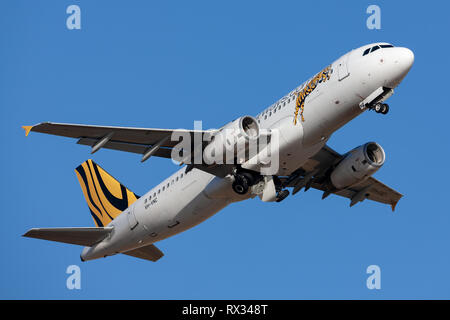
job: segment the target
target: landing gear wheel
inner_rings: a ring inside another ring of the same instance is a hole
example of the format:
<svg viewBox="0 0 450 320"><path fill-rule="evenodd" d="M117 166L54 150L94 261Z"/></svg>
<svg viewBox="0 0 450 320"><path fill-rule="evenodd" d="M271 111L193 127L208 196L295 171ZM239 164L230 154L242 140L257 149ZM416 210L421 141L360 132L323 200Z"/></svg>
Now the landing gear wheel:
<svg viewBox="0 0 450 320"><path fill-rule="evenodd" d="M239 175L237 175L233 184L232 185L233 190L237 193L242 195L248 192L249 186L248 180L245 176Z"/></svg>
<svg viewBox="0 0 450 320"><path fill-rule="evenodd" d="M384 103L378 103L374 105L372 109L376 112L379 113L383 114L387 114L389 110L389 105Z"/></svg>
<svg viewBox="0 0 450 320"><path fill-rule="evenodd" d="M255 177L251 174L247 172L242 172L240 175L244 178L245 178L246 181L248 186L250 186L254 184L255 182Z"/></svg>
<svg viewBox="0 0 450 320"><path fill-rule="evenodd" d="M373 108L375 111L375 112L380 113L382 111L383 107L381 103L377 103Z"/></svg>

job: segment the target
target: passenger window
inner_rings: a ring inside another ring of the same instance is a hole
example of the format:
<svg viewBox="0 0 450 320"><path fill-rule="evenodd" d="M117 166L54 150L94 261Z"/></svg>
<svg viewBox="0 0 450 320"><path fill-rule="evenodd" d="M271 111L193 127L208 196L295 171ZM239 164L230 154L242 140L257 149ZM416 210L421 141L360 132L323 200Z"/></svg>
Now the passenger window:
<svg viewBox="0 0 450 320"><path fill-rule="evenodd" d="M282 105L278 106L278 110L281 110L281 106Z"/></svg>
<svg viewBox="0 0 450 320"><path fill-rule="evenodd" d="M154 198L156 195L156 191L153 195Z"/></svg>
<svg viewBox="0 0 450 320"><path fill-rule="evenodd" d="M162 191L165 191L165 186L163 186Z"/></svg>
<svg viewBox="0 0 450 320"><path fill-rule="evenodd" d="M159 189L158 189L158 193L159 195L161 190Z"/></svg>
<svg viewBox="0 0 450 320"><path fill-rule="evenodd" d="M265 115L264 119L266 120L267 119L267 115Z"/></svg>

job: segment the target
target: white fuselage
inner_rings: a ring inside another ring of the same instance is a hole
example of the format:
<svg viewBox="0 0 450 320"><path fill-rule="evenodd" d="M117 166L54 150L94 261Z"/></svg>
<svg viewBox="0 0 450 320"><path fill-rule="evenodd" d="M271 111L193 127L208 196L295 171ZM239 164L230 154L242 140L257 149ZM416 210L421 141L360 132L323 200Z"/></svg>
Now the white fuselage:
<svg viewBox="0 0 450 320"><path fill-rule="evenodd" d="M263 129L279 129L279 167L277 175L287 176L300 167L322 148L333 132L366 110L359 104L378 88L382 87L395 88L407 73L412 64L413 56L411 50L404 48L382 48L363 56L363 52L374 44L372 44L351 51L331 64L329 78L310 91L305 99L303 115L303 121L299 110L297 114L297 123L294 124L297 95L307 86L311 79L307 81L255 117ZM156 242L191 228L207 219L229 204L256 196L251 194L239 195L231 189L232 179L227 177L221 178L195 168L187 173L183 167L144 195L109 224L114 230L109 237L91 248L86 247L82 254L84 261L130 250ZM244 168L255 169L249 164L242 164Z"/></svg>

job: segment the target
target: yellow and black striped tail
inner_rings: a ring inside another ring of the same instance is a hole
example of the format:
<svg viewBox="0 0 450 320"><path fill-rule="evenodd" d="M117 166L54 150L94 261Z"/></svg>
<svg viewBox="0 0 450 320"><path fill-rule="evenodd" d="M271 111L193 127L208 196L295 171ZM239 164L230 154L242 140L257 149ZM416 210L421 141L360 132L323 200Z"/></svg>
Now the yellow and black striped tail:
<svg viewBox="0 0 450 320"><path fill-rule="evenodd" d="M140 197L138 196L124 186L98 165L93 160L87 160L75 169L79 181L92 216L97 227L104 227Z"/></svg>

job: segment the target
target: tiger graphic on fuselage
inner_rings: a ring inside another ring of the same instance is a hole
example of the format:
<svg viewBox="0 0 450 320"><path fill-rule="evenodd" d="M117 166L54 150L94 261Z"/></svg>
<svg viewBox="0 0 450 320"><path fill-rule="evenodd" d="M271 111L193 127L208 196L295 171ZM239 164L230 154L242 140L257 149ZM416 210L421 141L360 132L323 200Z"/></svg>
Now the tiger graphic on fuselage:
<svg viewBox="0 0 450 320"><path fill-rule="evenodd" d="M298 123L297 122L298 114L299 110L301 110L300 114L302 122L305 121L303 116L305 100L308 95L316 88L318 84L326 81L330 79L330 75L332 72L331 66L328 66L320 72L315 76L305 85L303 89L299 91L297 96L294 117L294 124Z"/></svg>

